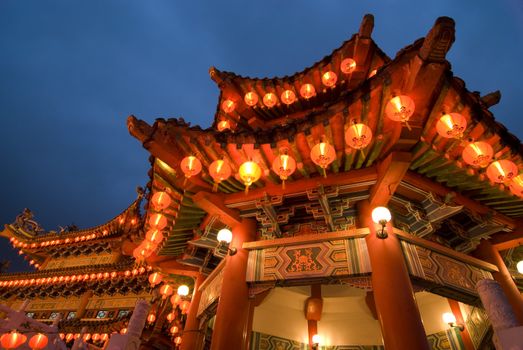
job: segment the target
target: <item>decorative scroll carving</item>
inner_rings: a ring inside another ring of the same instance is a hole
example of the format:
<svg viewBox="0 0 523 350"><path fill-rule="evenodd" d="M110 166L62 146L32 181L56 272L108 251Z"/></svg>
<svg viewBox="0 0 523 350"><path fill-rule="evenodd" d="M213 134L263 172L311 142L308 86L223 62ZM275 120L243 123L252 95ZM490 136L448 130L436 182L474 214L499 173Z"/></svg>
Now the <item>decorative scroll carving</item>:
<svg viewBox="0 0 523 350"><path fill-rule="evenodd" d="M21 214L17 216L13 225L14 226L27 232L34 235L44 232L43 228L33 219L33 213L28 208L24 208Z"/></svg>

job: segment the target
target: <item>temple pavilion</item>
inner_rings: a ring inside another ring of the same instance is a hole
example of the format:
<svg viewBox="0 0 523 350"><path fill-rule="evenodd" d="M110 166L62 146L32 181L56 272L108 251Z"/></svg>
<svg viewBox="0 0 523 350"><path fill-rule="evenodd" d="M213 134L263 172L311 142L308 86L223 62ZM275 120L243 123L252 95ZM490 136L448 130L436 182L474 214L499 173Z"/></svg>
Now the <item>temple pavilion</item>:
<svg viewBox="0 0 523 350"><path fill-rule="evenodd" d="M0 275L0 298L3 304L41 323L52 323L68 347L88 347L203 350L248 349L278 350L317 349L332 350L523 349L523 262L523 224L523 150L520 140L496 120L488 108L500 102L500 91L484 94L468 91L464 81L453 75L446 55L455 40L455 23L450 17L439 17L426 35L389 58L372 39L374 17L366 14L357 33L329 55L300 72L283 77L252 78L210 68L210 77L221 91L212 127L206 130L179 119L158 119L151 125L131 115L126 123L130 132L150 153L150 180L136 202L110 222L96 228L44 233L27 210L1 232L38 268L36 272Z"/></svg>

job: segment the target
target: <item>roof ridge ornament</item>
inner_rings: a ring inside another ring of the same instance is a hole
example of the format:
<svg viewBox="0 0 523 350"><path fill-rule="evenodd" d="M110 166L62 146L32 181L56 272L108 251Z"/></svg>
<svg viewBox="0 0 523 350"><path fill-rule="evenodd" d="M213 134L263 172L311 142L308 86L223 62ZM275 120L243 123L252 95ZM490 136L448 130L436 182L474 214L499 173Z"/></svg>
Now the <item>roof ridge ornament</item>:
<svg viewBox="0 0 523 350"><path fill-rule="evenodd" d="M433 26L425 38L422 46L419 51L419 55L424 61L437 62L444 62L446 54L450 49L455 39L455 23L453 19L449 17L444 16L438 18Z"/></svg>
<svg viewBox="0 0 523 350"><path fill-rule="evenodd" d="M374 16L371 14L365 14L360 25L359 33L358 34L360 38L370 38L374 27Z"/></svg>

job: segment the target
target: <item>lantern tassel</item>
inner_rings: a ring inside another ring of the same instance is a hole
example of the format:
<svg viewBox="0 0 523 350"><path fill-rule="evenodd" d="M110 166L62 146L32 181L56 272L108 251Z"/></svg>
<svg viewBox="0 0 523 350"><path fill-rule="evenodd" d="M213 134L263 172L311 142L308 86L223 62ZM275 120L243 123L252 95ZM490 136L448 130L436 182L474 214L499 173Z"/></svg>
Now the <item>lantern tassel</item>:
<svg viewBox="0 0 523 350"><path fill-rule="evenodd" d="M411 127L408 122L409 121L405 121L405 125L406 125L409 131L412 131Z"/></svg>
<svg viewBox="0 0 523 350"><path fill-rule="evenodd" d="M244 193L246 194L244 195L247 195L249 191L249 185L246 185Z"/></svg>
<svg viewBox="0 0 523 350"><path fill-rule="evenodd" d="M282 182L282 189L285 190L286 186L285 179L283 179Z"/></svg>
<svg viewBox="0 0 523 350"><path fill-rule="evenodd" d="M185 187L187 183L188 177L186 176L183 183L182 187Z"/></svg>
<svg viewBox="0 0 523 350"><path fill-rule="evenodd" d="M327 178L327 175L326 168L323 168L323 172L324 178Z"/></svg>
<svg viewBox="0 0 523 350"><path fill-rule="evenodd" d="M212 190L212 192L217 192L219 184L218 182L214 182Z"/></svg>

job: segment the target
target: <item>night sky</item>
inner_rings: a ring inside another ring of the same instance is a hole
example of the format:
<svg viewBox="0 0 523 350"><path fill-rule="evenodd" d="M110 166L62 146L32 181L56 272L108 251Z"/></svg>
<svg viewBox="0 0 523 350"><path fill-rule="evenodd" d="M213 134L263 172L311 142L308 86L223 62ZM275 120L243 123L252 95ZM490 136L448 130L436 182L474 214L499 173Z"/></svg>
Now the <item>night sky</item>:
<svg viewBox="0 0 523 350"><path fill-rule="evenodd" d="M252 77L265 77L289 75L315 63L357 32L363 15L371 12L375 17L374 40L392 58L399 49L426 35L438 16L451 16L456 22L456 40L448 56L455 75L464 79L469 89L484 94L499 89L502 93L501 103L491 109L497 118L519 137L523 137L522 111L519 104L522 98L523 4L522 0L426 1L272 0L258 1L192 1L128 0L52 1L0 0L0 126L1 136L0 159L0 225L12 222L25 206L32 210L38 222L48 231L73 223L83 228L99 225L117 215L136 198L135 188L147 184L148 154L126 129L126 117L131 114L152 124L156 118L182 117L194 124L209 128L216 109L218 89L207 73L210 66ZM29 269L5 239L0 239L0 259L13 259L11 271Z"/></svg>

